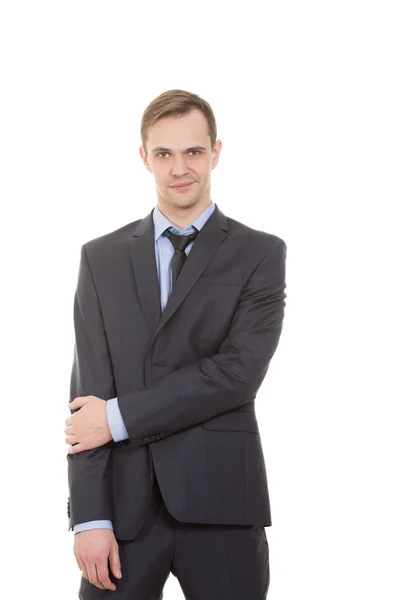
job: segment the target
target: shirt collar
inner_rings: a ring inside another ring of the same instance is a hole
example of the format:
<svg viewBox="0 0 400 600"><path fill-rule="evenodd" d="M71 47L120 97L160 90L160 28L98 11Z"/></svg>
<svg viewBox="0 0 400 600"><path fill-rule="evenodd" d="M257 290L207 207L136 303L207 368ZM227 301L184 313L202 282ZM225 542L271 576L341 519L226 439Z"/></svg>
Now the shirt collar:
<svg viewBox="0 0 400 600"><path fill-rule="evenodd" d="M159 208L157 204L153 212L153 220L154 226L155 242L160 237L167 228L172 227L178 231L182 234L189 233L193 226L198 230L202 228L215 209L215 203L211 200L209 205L192 223L181 230L175 227L163 213L162 213Z"/></svg>

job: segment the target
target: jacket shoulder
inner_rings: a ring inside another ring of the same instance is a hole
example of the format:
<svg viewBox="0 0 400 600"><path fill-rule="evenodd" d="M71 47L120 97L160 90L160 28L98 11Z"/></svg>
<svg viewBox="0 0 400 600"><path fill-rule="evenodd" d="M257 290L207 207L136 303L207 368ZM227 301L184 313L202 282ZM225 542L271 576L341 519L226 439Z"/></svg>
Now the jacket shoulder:
<svg viewBox="0 0 400 600"><path fill-rule="evenodd" d="M123 243L131 238L136 228L143 219L139 219L122 226L112 231L90 239L83 243L82 247L85 247L86 251L92 254L118 247Z"/></svg>
<svg viewBox="0 0 400 600"><path fill-rule="evenodd" d="M230 234L236 236L240 239L245 239L250 242L255 244L258 247L262 247L266 251L276 243L280 243L286 250L286 243L281 237L273 233L253 228L237 220L227 217L227 220Z"/></svg>

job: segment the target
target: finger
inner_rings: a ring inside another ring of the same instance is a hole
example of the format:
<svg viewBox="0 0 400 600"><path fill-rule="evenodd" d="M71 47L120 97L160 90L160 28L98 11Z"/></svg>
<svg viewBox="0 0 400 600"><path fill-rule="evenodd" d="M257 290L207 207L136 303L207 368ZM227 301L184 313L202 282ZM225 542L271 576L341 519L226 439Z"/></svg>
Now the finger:
<svg viewBox="0 0 400 600"><path fill-rule="evenodd" d="M88 580L88 574L86 566L84 562L84 561L77 557L76 558L77 562L80 569L84 578Z"/></svg>
<svg viewBox="0 0 400 600"><path fill-rule="evenodd" d="M72 424L72 415L71 415L65 420L64 424L65 422L65 426L66 424L67 426Z"/></svg>
<svg viewBox="0 0 400 600"><path fill-rule="evenodd" d="M116 545L112 547L109 558L111 570L115 577L117 578L121 578L122 576L121 569L121 565L119 555L119 549L118 544L114 544Z"/></svg>
<svg viewBox="0 0 400 600"><path fill-rule="evenodd" d="M77 438L75 434L68 436L65 439L66 443L69 444L76 444L78 442Z"/></svg>
<svg viewBox="0 0 400 600"><path fill-rule="evenodd" d="M116 588L115 584L111 581L109 577L108 564L108 558L104 557L106 558L99 559L96 565L98 581L103 585L105 589L115 590Z"/></svg>
<svg viewBox="0 0 400 600"><path fill-rule="evenodd" d="M88 578L90 583L101 589L105 589L104 587L98 579L96 565L93 561L93 563L86 562L86 565L88 573Z"/></svg>
<svg viewBox="0 0 400 600"><path fill-rule="evenodd" d="M74 429L73 425L70 425L64 428L64 432L67 434L72 434L74 433Z"/></svg>
<svg viewBox="0 0 400 600"><path fill-rule="evenodd" d="M68 453L71 454L75 454L85 450L85 448L82 444L78 443L68 448Z"/></svg>

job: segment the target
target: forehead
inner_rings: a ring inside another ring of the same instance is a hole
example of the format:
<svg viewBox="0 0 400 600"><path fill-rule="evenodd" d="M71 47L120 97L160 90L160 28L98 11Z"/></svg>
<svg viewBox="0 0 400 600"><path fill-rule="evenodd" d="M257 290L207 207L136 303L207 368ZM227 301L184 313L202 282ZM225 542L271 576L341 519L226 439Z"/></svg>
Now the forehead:
<svg viewBox="0 0 400 600"><path fill-rule="evenodd" d="M190 113L183 115L175 115L166 117L159 120L149 129L148 136L148 146L149 150L157 146L161 146L176 150L201 144L204 145L210 144L210 139L208 131L208 124L206 119L202 112L194 108Z"/></svg>

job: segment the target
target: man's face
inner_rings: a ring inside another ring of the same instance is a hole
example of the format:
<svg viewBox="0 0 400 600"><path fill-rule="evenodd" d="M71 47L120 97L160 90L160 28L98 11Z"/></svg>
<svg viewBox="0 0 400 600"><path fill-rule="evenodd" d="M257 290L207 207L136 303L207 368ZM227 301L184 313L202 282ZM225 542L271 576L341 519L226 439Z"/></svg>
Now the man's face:
<svg viewBox="0 0 400 600"><path fill-rule="evenodd" d="M154 176L156 184L158 200L161 207L166 203L176 208L190 208L200 202L206 207L210 201L210 193L211 171L217 165L221 146L221 140L216 141L214 149L211 148L211 142L209 137L207 120L201 111L194 109L188 114L163 118L156 122L149 130L147 142L147 157L142 145L140 149L140 153L146 167ZM175 185L190 182L190 186L179 188Z"/></svg>

